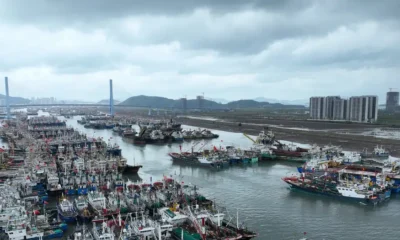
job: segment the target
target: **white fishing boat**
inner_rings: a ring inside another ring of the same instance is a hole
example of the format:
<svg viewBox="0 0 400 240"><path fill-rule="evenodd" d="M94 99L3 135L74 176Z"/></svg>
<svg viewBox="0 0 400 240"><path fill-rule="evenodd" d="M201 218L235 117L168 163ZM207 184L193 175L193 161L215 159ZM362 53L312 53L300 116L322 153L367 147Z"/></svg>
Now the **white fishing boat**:
<svg viewBox="0 0 400 240"><path fill-rule="evenodd" d="M20 240L39 239L43 239L44 235L44 232L40 231L35 227L27 226L25 223L16 221L10 221L5 229L5 233L9 236L9 240Z"/></svg>
<svg viewBox="0 0 400 240"><path fill-rule="evenodd" d="M106 208L106 199L104 195L100 192L94 191L92 191L88 193L88 201L91 207L94 209L98 211L100 211Z"/></svg>
<svg viewBox="0 0 400 240"><path fill-rule="evenodd" d="M270 130L268 131L264 130L260 132L255 141L256 144L269 145L273 144L275 139L275 137L274 133Z"/></svg>
<svg viewBox="0 0 400 240"><path fill-rule="evenodd" d="M141 219L137 218L131 221L130 222L129 226L135 235L140 237L141 238L147 239L148 237L155 236L155 226L154 222L150 219L148 218L146 219L144 214L142 211L141 215L142 215Z"/></svg>
<svg viewBox="0 0 400 240"><path fill-rule="evenodd" d="M174 141L183 141L184 139L183 140L183 136L182 132L178 131L174 131L171 135L171 137L172 137Z"/></svg>
<svg viewBox="0 0 400 240"><path fill-rule="evenodd" d="M209 166L213 163L211 159L209 158L211 157L206 156L202 156L197 158L199 163L202 165L207 165L205 166L209 165Z"/></svg>
<svg viewBox="0 0 400 240"><path fill-rule="evenodd" d="M77 226L77 228L75 230L73 237L74 240L93 240L95 239L93 235L88 229L86 225L81 225L83 226Z"/></svg>
<svg viewBox="0 0 400 240"><path fill-rule="evenodd" d="M343 162L344 163L357 163L361 161L362 159L361 154L360 154L356 152L349 152L351 153L346 153L342 156Z"/></svg>
<svg viewBox="0 0 400 240"><path fill-rule="evenodd" d="M162 208L158 209L158 212L161 216L162 220L167 222L175 226L184 223L188 218L188 216L181 214L182 213L172 211L168 208Z"/></svg>
<svg viewBox="0 0 400 240"><path fill-rule="evenodd" d="M93 223L93 227L92 231L94 239L97 240L114 240L116 239L115 235L110 227L108 227L106 222L101 223L101 226L100 226L94 222Z"/></svg>
<svg viewBox="0 0 400 240"><path fill-rule="evenodd" d="M81 211L87 208L88 206L88 202L86 198L82 196L79 197L74 199L74 204L77 210L80 211Z"/></svg>
<svg viewBox="0 0 400 240"><path fill-rule="evenodd" d="M361 157L364 158L370 158L381 159L385 159L389 158L389 152L381 146L376 146L373 152L368 152L368 150L366 149L361 153Z"/></svg>
<svg viewBox="0 0 400 240"><path fill-rule="evenodd" d="M155 142L159 142L163 141L165 137L164 136L161 130L155 130L151 131L150 135L150 139Z"/></svg>

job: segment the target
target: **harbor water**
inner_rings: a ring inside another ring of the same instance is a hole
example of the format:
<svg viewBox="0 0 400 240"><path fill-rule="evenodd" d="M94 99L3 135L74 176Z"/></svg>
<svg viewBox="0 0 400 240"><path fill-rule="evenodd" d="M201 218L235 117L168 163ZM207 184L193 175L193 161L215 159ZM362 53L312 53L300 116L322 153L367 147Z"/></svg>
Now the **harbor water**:
<svg viewBox="0 0 400 240"><path fill-rule="evenodd" d="M180 152L180 144L183 151L190 151L191 147L195 142L188 142L165 145L147 145L141 146L133 145L131 140L122 138L110 130L101 130L87 129L76 122L80 117L75 117L67 120L67 124L90 136L102 137L105 141L109 139L120 146L123 156L128 159L129 164L139 164L144 166L139 172L140 178L146 182L161 180L164 175L173 175L186 184L192 184L198 186L202 194L226 207L231 215L235 216L239 211L239 224L243 223L259 234L258 239L299 239L303 237L314 240L319 239L331 240L336 239L346 240L365 239L383 239L388 240L400 238L397 231L397 222L400 218L400 198L393 198L388 202L375 207L367 206L351 202L345 202L321 196L300 192L291 192L281 178L296 173L296 163L274 162L264 162L230 167L222 170L215 170L190 166L175 165L167 154L171 152ZM245 148L251 146L251 141L241 134L213 130L214 133L219 134L220 138L199 143L195 146L195 150L199 148L204 144L209 148L213 146L218 148L233 144L237 147ZM196 128L188 126L182 126L186 128Z"/></svg>

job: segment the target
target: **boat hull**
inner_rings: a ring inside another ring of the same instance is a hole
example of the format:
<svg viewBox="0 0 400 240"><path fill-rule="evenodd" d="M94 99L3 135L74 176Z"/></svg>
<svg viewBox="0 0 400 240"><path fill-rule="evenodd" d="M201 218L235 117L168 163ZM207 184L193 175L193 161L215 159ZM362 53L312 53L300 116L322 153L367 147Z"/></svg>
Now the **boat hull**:
<svg viewBox="0 0 400 240"><path fill-rule="evenodd" d="M284 150L274 149L273 152L276 156L291 157L302 157L304 153L305 152L293 151L288 151Z"/></svg>
<svg viewBox="0 0 400 240"><path fill-rule="evenodd" d="M58 214L61 220L67 223L75 223L77 219L78 215L78 214L75 210L68 212L63 212L59 206L57 206L57 208Z"/></svg>
<svg viewBox="0 0 400 240"><path fill-rule="evenodd" d="M66 216L62 214L59 213L60 219L67 223L75 223L76 221L77 216Z"/></svg>
<svg viewBox="0 0 400 240"><path fill-rule="evenodd" d="M276 155L269 153L262 153L261 156L261 160L275 160L277 158Z"/></svg>
<svg viewBox="0 0 400 240"><path fill-rule="evenodd" d="M64 191L64 189L59 189L57 190L48 190L47 192L49 196L58 196L62 195L62 194Z"/></svg>
<svg viewBox="0 0 400 240"><path fill-rule="evenodd" d="M74 189L67 189L69 190L65 190L65 194L68 195L76 195L77 193L78 192Z"/></svg>
<svg viewBox="0 0 400 240"><path fill-rule="evenodd" d="M291 189L292 190L296 190L300 191L305 192L322 195L341 200L345 200L357 202L367 204L375 204L379 202L380 201L377 197L376 199L360 198L347 197L339 195L329 193L329 192L320 191L316 188L306 187L302 187L292 183L289 181L285 181L289 186Z"/></svg>
<svg viewBox="0 0 400 240"><path fill-rule="evenodd" d="M127 165L124 169L124 171L122 172L126 173L137 174L139 171L141 167L142 169L142 165L138 165L134 166Z"/></svg>
<svg viewBox="0 0 400 240"><path fill-rule="evenodd" d="M78 188L77 193L79 195L87 195L88 193L88 189L86 188Z"/></svg>
<svg viewBox="0 0 400 240"><path fill-rule="evenodd" d="M387 159L389 158L389 154L385 154L379 155L371 154L361 153L360 155L362 159L368 159L366 158L375 159Z"/></svg>

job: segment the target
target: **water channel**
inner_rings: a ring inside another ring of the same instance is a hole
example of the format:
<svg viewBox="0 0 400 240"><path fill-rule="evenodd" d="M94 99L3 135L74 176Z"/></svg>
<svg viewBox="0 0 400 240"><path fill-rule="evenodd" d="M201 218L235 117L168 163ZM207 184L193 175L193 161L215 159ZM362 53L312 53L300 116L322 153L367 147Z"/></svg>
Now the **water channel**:
<svg viewBox="0 0 400 240"><path fill-rule="evenodd" d="M280 178L296 173L296 164L281 162L262 162L241 166L235 166L225 170L216 170L194 167L175 165L167 154L170 152L179 151L179 144L137 146L115 134L110 130L100 130L86 129L76 121L81 117L77 116L67 120L67 124L90 136L101 137L119 145L123 155L129 162L144 165L139 174L140 178L150 183L150 177L155 181L161 179L163 175L174 175L183 182L198 186L201 193L211 199L216 200L218 204L226 206L233 217L238 209L240 222L244 222L248 227L256 231L259 235L258 239L299 239L304 237L305 232L308 239L323 239L327 240L340 239L344 240L367 239L383 239L388 240L400 238L397 229L397 222L400 218L400 198L393 198L387 203L374 207L360 205L336 200L321 196L299 192L291 192ZM252 144L243 134L212 130L221 136L217 139L205 142L209 146L223 146L233 144L239 147L248 147ZM189 150L194 142L186 142L181 145L183 150ZM183 128L195 128L189 126Z"/></svg>

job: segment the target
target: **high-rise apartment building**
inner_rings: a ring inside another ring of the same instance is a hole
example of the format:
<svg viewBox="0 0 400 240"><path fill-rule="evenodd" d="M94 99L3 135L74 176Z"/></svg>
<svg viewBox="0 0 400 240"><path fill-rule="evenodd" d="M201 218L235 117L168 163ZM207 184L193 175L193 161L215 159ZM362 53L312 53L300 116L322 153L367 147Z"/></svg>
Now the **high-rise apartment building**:
<svg viewBox="0 0 400 240"><path fill-rule="evenodd" d="M324 119L333 119L334 117L334 105L335 101L339 101L340 99L340 97L338 96L327 96L329 97L325 97L324 104Z"/></svg>
<svg viewBox="0 0 400 240"><path fill-rule="evenodd" d="M310 99L310 117L313 119L323 119L324 117L324 104L325 98L323 97L313 97L311 98Z"/></svg>
<svg viewBox="0 0 400 240"><path fill-rule="evenodd" d="M376 122L378 118L378 96L364 96L352 97L349 99L342 99L338 96L329 96L327 97L314 97L310 98L310 115L311 119L328 120L346 120L358 122Z"/></svg>
<svg viewBox="0 0 400 240"><path fill-rule="evenodd" d="M386 105L386 110L392 112L396 110L396 109L399 105L399 92L389 91L391 92L387 92Z"/></svg>
<svg viewBox="0 0 400 240"><path fill-rule="evenodd" d="M346 120L348 115L348 100L338 98L340 99L335 99L333 103L333 116L329 119L338 120Z"/></svg>

